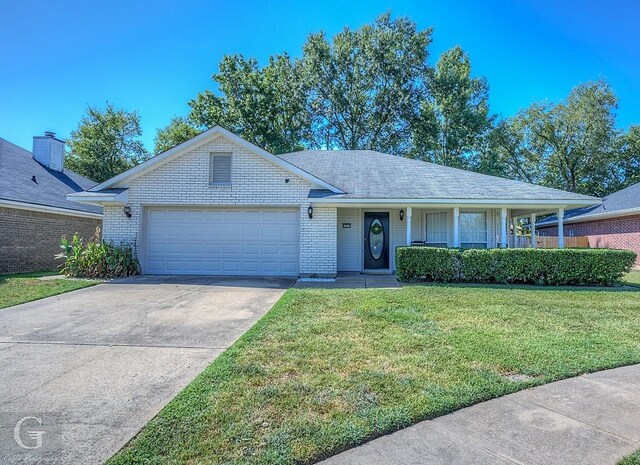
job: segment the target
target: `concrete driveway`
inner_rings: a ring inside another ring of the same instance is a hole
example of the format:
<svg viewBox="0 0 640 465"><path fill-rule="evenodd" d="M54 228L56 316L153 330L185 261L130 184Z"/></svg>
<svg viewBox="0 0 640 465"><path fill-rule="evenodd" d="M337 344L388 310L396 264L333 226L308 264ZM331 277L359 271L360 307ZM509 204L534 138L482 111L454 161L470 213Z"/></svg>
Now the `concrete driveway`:
<svg viewBox="0 0 640 465"><path fill-rule="evenodd" d="M122 447L131 438L222 351L228 347L270 309L291 284L292 280L191 277L153 277L145 276L116 281L0 310L0 463L43 463L86 464L101 463Z"/></svg>

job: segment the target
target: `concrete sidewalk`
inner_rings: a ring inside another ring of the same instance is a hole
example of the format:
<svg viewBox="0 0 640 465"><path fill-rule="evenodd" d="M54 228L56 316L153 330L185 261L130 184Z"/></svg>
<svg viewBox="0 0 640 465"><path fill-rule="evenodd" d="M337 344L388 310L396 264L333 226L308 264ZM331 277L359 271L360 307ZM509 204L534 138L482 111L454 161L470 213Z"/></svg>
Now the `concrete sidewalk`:
<svg viewBox="0 0 640 465"><path fill-rule="evenodd" d="M321 463L325 465L424 464L523 464L574 464L615 465L619 459L640 447L640 365L634 365L552 383L479 404L433 420L423 422L337 455Z"/></svg>

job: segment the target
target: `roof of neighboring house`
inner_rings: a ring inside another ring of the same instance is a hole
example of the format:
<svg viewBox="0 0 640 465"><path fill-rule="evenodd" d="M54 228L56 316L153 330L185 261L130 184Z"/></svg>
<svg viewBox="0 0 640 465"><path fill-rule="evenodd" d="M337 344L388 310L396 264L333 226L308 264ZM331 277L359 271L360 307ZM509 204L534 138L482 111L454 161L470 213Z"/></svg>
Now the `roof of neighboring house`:
<svg viewBox="0 0 640 465"><path fill-rule="evenodd" d="M595 198L531 184L416 160L368 150L348 150L342 151L308 150L279 155L283 159L342 190L346 194L337 194L322 190L314 190L309 196L313 198L352 199L447 199L538 200L599 201Z"/></svg>
<svg viewBox="0 0 640 465"><path fill-rule="evenodd" d="M62 172L50 170L33 159L31 152L15 145L4 139L0 138L0 202L4 201L27 203L35 206L60 208L75 211L102 214L102 208L98 206L82 204L73 201L67 200L66 195L75 192L80 192L88 189L95 185L95 182L67 169Z"/></svg>
<svg viewBox="0 0 640 465"><path fill-rule="evenodd" d="M629 215L630 214L640 214L640 183L638 183L604 197L602 203L595 205L565 211L564 221L571 223ZM558 219L556 215L552 215L539 222L536 223L539 227L556 224Z"/></svg>

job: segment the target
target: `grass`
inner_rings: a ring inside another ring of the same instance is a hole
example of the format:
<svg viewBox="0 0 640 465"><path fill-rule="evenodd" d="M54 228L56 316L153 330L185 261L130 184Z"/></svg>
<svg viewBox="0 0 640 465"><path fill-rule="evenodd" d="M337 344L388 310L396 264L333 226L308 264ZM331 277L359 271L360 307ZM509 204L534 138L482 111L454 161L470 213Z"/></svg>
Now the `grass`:
<svg viewBox="0 0 640 465"><path fill-rule="evenodd" d="M432 285L406 287L399 290L289 290L270 312L188 386L121 451L107 464L278 464L311 463L378 436L464 407L528 387L589 372L640 362L640 292L618 290L485 287Z"/></svg>
<svg viewBox="0 0 640 465"><path fill-rule="evenodd" d="M0 275L0 308L3 308L51 296L94 285L98 283L98 281L64 279L38 280L39 277L55 275L58 273L52 272L41 272L35 273Z"/></svg>
<svg viewBox="0 0 640 465"><path fill-rule="evenodd" d="M618 465L640 465L640 450L639 450L626 457L617 464Z"/></svg>
<svg viewBox="0 0 640 465"><path fill-rule="evenodd" d="M631 286L640 287L640 271L635 270L630 272L623 278L623 283Z"/></svg>

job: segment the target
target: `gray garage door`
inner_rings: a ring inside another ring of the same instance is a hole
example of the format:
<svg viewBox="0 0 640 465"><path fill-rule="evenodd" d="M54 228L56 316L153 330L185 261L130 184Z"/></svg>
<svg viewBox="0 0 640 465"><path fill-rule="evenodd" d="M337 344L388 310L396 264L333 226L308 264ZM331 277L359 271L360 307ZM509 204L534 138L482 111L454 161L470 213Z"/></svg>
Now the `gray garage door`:
<svg viewBox="0 0 640 465"><path fill-rule="evenodd" d="M280 209L220 209L198 208L148 208L146 212L143 263L145 273L154 274L233 275L272 276L295 276L298 272L298 210Z"/></svg>

